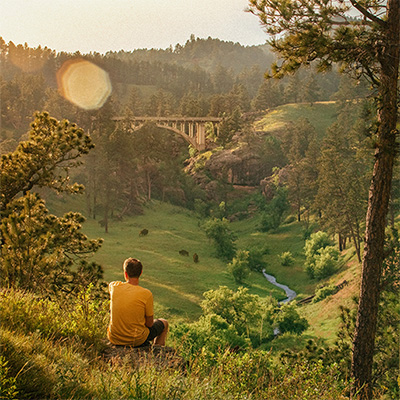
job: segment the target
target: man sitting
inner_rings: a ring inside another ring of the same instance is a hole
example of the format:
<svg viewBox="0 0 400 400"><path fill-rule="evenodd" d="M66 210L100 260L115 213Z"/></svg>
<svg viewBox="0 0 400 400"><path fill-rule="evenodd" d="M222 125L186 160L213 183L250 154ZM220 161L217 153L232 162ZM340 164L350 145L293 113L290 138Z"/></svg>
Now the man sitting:
<svg viewBox="0 0 400 400"><path fill-rule="evenodd" d="M111 316L107 332L108 339L112 344L129 346L142 347L150 345L153 342L158 345L165 345L168 329L168 321L164 319L159 319L153 320L153 296L150 290L144 288L139 285L139 279L142 273L143 267L139 260L132 258L128 258L123 265L124 274L126 282L114 281L109 284L109 290L111 302L110 306Z"/></svg>

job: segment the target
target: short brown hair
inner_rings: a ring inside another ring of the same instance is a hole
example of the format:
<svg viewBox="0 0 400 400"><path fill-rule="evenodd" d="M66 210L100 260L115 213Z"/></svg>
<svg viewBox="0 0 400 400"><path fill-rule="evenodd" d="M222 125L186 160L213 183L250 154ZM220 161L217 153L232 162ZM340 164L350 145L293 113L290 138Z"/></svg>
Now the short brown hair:
<svg viewBox="0 0 400 400"><path fill-rule="evenodd" d="M143 267L140 261L140 260L133 258L129 258L124 261L123 268L125 273L126 272L129 278L137 278L141 275Z"/></svg>

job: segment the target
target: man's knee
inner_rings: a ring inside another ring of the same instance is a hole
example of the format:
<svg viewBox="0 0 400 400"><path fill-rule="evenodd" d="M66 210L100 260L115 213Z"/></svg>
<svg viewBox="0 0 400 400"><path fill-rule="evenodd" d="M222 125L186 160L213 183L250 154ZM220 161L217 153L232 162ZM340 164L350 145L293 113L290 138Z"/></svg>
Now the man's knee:
<svg viewBox="0 0 400 400"><path fill-rule="evenodd" d="M160 322L161 320L164 325L164 331L168 331L169 324L167 320L165 319L160 318Z"/></svg>

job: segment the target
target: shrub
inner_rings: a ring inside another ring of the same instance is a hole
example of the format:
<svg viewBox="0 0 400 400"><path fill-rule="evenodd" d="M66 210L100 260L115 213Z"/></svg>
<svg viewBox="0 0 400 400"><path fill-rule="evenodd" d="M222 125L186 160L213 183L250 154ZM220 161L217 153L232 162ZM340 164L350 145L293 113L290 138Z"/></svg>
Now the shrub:
<svg viewBox="0 0 400 400"><path fill-rule="evenodd" d="M330 286L325 286L317 290L313 299L314 304L315 303L320 301L331 295L335 294L338 290L336 286L334 285L328 285Z"/></svg>
<svg viewBox="0 0 400 400"><path fill-rule="evenodd" d="M293 305L286 304L281 307L275 318L275 323L280 333L291 332L296 334L300 334L307 329L309 325L307 320L299 315L295 306Z"/></svg>
<svg viewBox="0 0 400 400"><path fill-rule="evenodd" d="M279 257L281 261L281 265L284 266L288 266L293 265L294 262L294 258L291 252L287 251L288 252L283 252Z"/></svg>
<svg viewBox="0 0 400 400"><path fill-rule="evenodd" d="M194 211L202 218L206 218L210 213L210 209L211 205L203 200L198 198L194 199Z"/></svg>
<svg viewBox="0 0 400 400"><path fill-rule="evenodd" d="M310 239L306 241L304 249L307 260L312 259L313 257L320 249L333 244L327 233L322 231L317 232L310 235Z"/></svg>
<svg viewBox="0 0 400 400"><path fill-rule="evenodd" d="M309 227L305 227L302 232L302 236L304 240L306 240L310 239L311 235L313 231L313 227L311 226L307 226Z"/></svg>
<svg viewBox="0 0 400 400"><path fill-rule="evenodd" d="M248 251L248 266L252 271L261 272L266 267L266 263L263 259L263 255L268 253L268 249L265 249L253 248L249 250Z"/></svg>
<svg viewBox="0 0 400 400"><path fill-rule="evenodd" d="M174 328L173 333L174 339L181 344L181 349L182 355L186 358L197 357L199 353L204 349L214 354L220 350L231 348L246 349L250 348L250 340L243 333L239 333L233 324L229 324L222 316L215 314L208 314L200 317L199 320L193 323L183 323Z"/></svg>
<svg viewBox="0 0 400 400"><path fill-rule="evenodd" d="M304 247L306 259L305 267L306 271L311 278L321 279L330 276L335 270L339 257L339 251L332 246L332 242L327 233L320 231L315 233L311 234L310 239L307 240Z"/></svg>
<svg viewBox="0 0 400 400"><path fill-rule="evenodd" d="M263 232L268 232L272 230L274 230L278 228L280 224L280 219L279 215L271 212L264 212L262 215L260 222L260 230Z"/></svg>
<svg viewBox="0 0 400 400"><path fill-rule="evenodd" d="M332 246L328 246L320 250L319 254L315 255L315 260L314 275L316 279L322 279L331 276L335 271L337 263L339 256L339 251Z"/></svg>
<svg viewBox="0 0 400 400"><path fill-rule="evenodd" d="M240 250L233 259L231 263L228 264L228 271L232 274L234 278L236 283L243 283L246 278L248 277L250 272L248 260L249 256L249 251Z"/></svg>
<svg viewBox="0 0 400 400"><path fill-rule="evenodd" d="M280 225L282 221L284 213L289 209L289 205L287 197L287 189L283 187L277 187L275 195L273 198L265 207L265 211L262 215L260 223L260 231L267 232L271 230L276 230Z"/></svg>
<svg viewBox="0 0 400 400"><path fill-rule="evenodd" d="M217 251L217 256L223 259L228 260L232 260L235 254L236 250L235 242L236 236L229 228L229 221L224 218L222 219L213 218L206 221L203 227L205 231L208 238L213 240Z"/></svg>
<svg viewBox="0 0 400 400"><path fill-rule="evenodd" d="M17 398L18 391L16 385L16 378L13 376L9 376L10 372L9 373L10 369L6 360L4 356L0 356L0 399L8 400L12 400Z"/></svg>
<svg viewBox="0 0 400 400"><path fill-rule="evenodd" d="M203 311L203 315L215 314L221 316L228 324L233 326L239 335L244 335L252 341L253 345L259 344L263 341L273 337L272 322L272 316L276 301L272 298L261 299L258 295L249 294L247 288L240 287L236 292L225 286L222 286L218 289L209 291L204 293L205 300L201 304Z"/></svg>

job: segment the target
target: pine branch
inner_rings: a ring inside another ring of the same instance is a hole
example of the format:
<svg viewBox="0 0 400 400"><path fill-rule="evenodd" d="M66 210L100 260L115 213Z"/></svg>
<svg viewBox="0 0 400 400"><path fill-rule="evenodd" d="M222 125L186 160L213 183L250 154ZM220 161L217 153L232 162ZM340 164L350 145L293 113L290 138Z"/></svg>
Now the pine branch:
<svg viewBox="0 0 400 400"><path fill-rule="evenodd" d="M367 9L360 5L358 1L354 0L350 0L351 4L365 17L370 20L374 22L383 27L387 26L386 25L386 22L369 12Z"/></svg>

